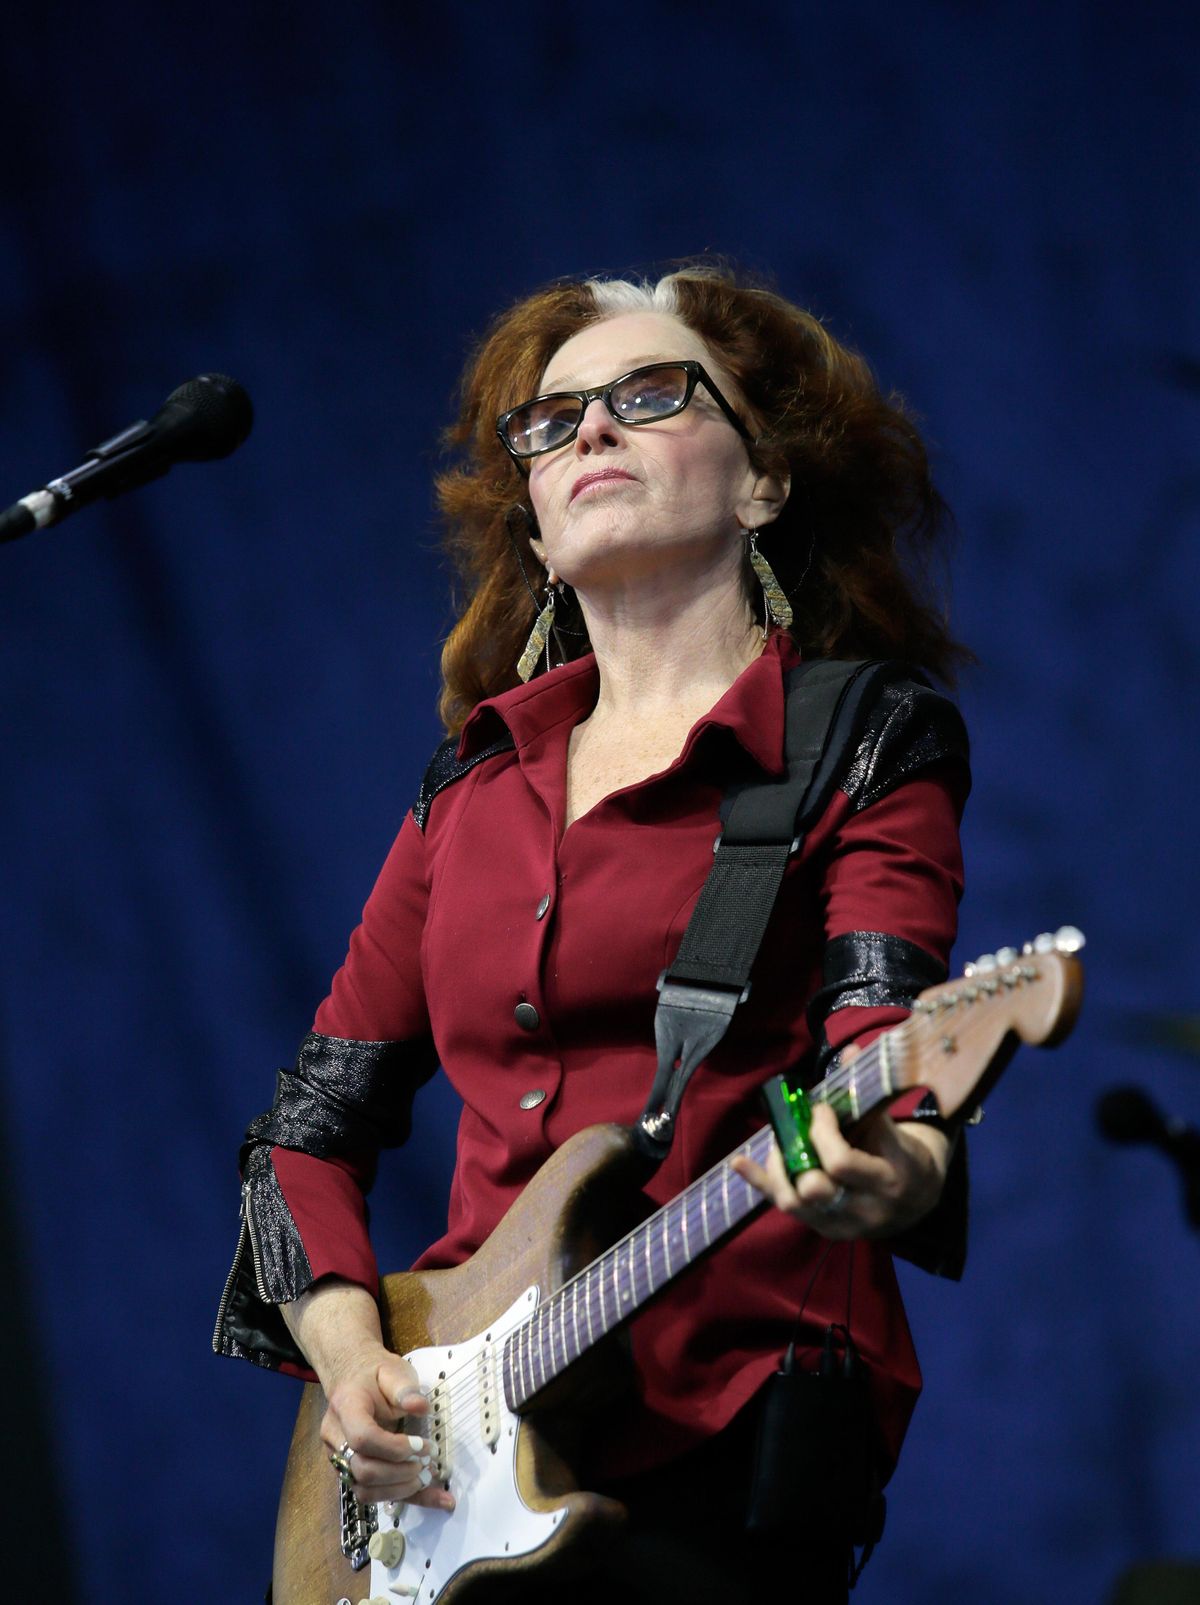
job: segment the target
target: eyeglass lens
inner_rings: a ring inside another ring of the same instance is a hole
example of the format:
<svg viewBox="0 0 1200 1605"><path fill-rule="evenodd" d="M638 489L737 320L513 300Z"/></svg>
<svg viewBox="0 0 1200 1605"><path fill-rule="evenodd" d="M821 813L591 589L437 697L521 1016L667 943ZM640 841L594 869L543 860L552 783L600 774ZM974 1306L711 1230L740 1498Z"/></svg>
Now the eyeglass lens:
<svg viewBox="0 0 1200 1605"><path fill-rule="evenodd" d="M689 372L681 367L657 367L632 373L613 386L608 397L609 408L615 418L625 422L646 422L669 416L683 408L688 392ZM566 442L581 422L585 404L578 396L564 395L537 399L513 413L506 422L505 433L512 448L521 455L531 455L552 449Z"/></svg>

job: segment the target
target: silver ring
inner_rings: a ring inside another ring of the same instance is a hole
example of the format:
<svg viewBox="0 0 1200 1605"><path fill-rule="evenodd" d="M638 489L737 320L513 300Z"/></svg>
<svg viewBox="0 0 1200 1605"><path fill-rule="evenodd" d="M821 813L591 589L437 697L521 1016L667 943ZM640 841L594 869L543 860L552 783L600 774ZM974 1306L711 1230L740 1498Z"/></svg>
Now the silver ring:
<svg viewBox="0 0 1200 1605"><path fill-rule="evenodd" d="M353 1473L351 1463L356 1452L347 1441L337 1450L330 1453L328 1459L344 1483L348 1483L353 1480Z"/></svg>
<svg viewBox="0 0 1200 1605"><path fill-rule="evenodd" d="M840 1214L845 1208L849 1196L848 1189L843 1185L839 1184L832 1198L825 1203L817 1206L818 1212L826 1216L834 1216Z"/></svg>

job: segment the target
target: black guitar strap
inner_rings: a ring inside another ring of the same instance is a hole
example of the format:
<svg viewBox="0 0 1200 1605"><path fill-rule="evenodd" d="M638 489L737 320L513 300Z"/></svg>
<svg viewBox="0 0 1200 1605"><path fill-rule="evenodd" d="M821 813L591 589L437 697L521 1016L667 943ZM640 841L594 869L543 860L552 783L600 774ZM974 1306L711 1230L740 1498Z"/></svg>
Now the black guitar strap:
<svg viewBox="0 0 1200 1605"><path fill-rule="evenodd" d="M824 811L860 739L867 717L885 681L898 676L912 677L912 667L892 661L811 660L790 671L786 683L785 773L777 778L738 781L728 789L720 811L722 829L714 847L714 861L673 962L660 977L655 1029L658 1063L648 1103L633 1130L639 1147L657 1165L669 1152L680 1103L692 1073L723 1038L739 1005L750 995L750 974L790 858L801 850L807 832Z"/></svg>

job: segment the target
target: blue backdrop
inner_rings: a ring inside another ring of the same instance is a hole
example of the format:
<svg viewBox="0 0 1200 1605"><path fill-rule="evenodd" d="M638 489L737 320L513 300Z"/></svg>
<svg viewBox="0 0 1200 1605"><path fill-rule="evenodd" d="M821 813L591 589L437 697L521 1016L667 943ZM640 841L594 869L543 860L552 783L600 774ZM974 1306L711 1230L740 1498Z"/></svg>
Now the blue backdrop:
<svg viewBox="0 0 1200 1605"><path fill-rule="evenodd" d="M1200 507L1196 25L1180 7L1042 3L660 4L612 9L452 4L404 15L392 5L166 8L120 0L106 8L25 7L6 15L0 268L0 504L43 482L199 370L231 371L255 397L258 424L236 459L172 477L0 552L2 1095L14 1253L12 1404L71 1505L64 1564L87 1600L260 1598L294 1386L209 1355L209 1333L236 1234L236 1140L305 1030L438 734L432 708L448 597L433 534L429 481L462 357L493 311L551 276L637 267L707 247L734 255L828 318L921 413L961 532L954 568L957 627L982 660L961 689L976 748L961 958L1070 919L1089 933L1089 997L1081 1028L1058 1054L1020 1057L976 1137L973 1259L961 1287L905 1277L929 1385L892 1490L891 1531L858 1590L864 1605L970 1598L980 1605L1099 1601L1136 1559L1197 1551L1200 1384L1196 1376L1198 1253L1164 1162L1101 1143L1091 1106L1108 1085L1141 1082L1174 1114L1200 1120L1198 1059L1161 1024L1197 1008L1193 734ZM375 1203L383 1259L397 1267L439 1230L455 1111L436 1085L421 1095L415 1142L385 1166Z"/></svg>

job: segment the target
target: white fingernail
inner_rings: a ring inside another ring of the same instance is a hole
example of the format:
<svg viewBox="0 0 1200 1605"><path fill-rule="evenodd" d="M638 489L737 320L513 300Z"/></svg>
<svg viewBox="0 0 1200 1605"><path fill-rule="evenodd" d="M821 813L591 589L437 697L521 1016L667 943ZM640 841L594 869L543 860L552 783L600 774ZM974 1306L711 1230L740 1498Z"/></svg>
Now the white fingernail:
<svg viewBox="0 0 1200 1605"><path fill-rule="evenodd" d="M430 1486L433 1480L433 1472L427 1468L421 1471L419 1479L420 1486L424 1488Z"/></svg>
<svg viewBox="0 0 1200 1605"><path fill-rule="evenodd" d="M416 1452L423 1452L426 1448L425 1440L420 1436L409 1435L409 1442L412 1449Z"/></svg>

